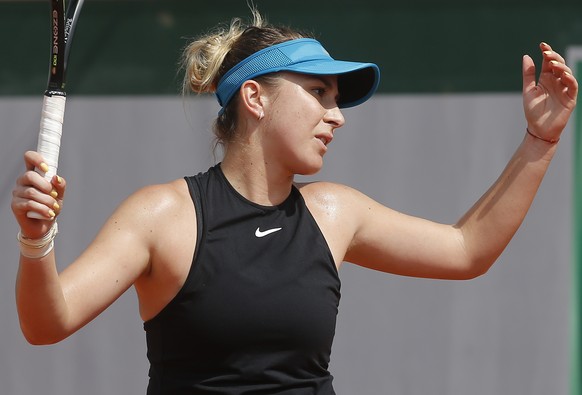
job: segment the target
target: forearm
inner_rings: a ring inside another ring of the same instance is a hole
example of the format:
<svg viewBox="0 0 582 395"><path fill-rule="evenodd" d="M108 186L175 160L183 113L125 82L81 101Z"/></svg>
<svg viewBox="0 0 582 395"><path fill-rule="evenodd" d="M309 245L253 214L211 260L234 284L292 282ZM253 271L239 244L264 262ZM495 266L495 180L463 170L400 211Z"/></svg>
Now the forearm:
<svg viewBox="0 0 582 395"><path fill-rule="evenodd" d="M49 344L57 342L66 337L67 307L60 282L55 262L54 250L44 257L39 259L32 259L22 256L20 258L20 264L16 284L16 303L22 331L27 340L33 344Z"/></svg>
<svg viewBox="0 0 582 395"><path fill-rule="evenodd" d="M481 274L487 271L506 247L524 219L532 203L557 147L557 144L552 144L539 140L527 134L500 176L492 186L470 210L456 224L461 231L464 245L468 259L477 274Z"/></svg>

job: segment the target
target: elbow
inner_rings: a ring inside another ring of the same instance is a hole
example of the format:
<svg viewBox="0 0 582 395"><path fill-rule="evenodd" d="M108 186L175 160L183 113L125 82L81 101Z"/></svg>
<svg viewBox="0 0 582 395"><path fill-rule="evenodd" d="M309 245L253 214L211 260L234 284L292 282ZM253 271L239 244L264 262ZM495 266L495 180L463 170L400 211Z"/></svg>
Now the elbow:
<svg viewBox="0 0 582 395"><path fill-rule="evenodd" d="M40 337L36 337L25 335L24 336L26 340L30 345L37 346L44 346L51 345L56 343L56 341L54 342L49 341Z"/></svg>
<svg viewBox="0 0 582 395"><path fill-rule="evenodd" d="M17 310L21 333L26 341L32 345L51 345L60 342L74 332L74 328L71 327L63 316L52 314L43 314L44 310L28 308L27 304L17 303Z"/></svg>
<svg viewBox="0 0 582 395"><path fill-rule="evenodd" d="M493 265L494 261L478 261L476 262L472 262L468 265L467 265L466 269L462 271L461 276L457 279L464 280L472 280L482 276L486 274Z"/></svg>
<svg viewBox="0 0 582 395"><path fill-rule="evenodd" d="M50 337L42 335L33 335L23 332L25 340L31 345L36 346L44 346L56 344L62 340L62 338Z"/></svg>
<svg viewBox="0 0 582 395"><path fill-rule="evenodd" d="M484 268L486 269L472 270L471 270L466 273L465 274L463 278L460 279L464 280L471 280L475 279L484 275L488 272L489 268L489 267Z"/></svg>
<svg viewBox="0 0 582 395"><path fill-rule="evenodd" d="M463 247L463 253L457 256L456 264L452 266L457 268L455 275L456 279L463 280L472 280L485 275L494 264L501 253L501 251L496 253L488 250L486 254L481 251L471 251L466 247L465 243L462 243Z"/></svg>
<svg viewBox="0 0 582 395"><path fill-rule="evenodd" d="M30 345L39 346L51 345L59 342L66 338L67 336L58 333L47 328L30 328L26 326L21 323L21 330L23 335L25 339Z"/></svg>

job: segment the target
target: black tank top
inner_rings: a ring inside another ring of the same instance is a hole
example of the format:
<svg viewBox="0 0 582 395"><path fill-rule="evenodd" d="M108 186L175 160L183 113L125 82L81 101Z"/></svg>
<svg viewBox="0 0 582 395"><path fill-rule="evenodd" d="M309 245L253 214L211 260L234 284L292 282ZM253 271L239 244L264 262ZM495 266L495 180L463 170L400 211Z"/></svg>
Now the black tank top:
<svg viewBox="0 0 582 395"><path fill-rule="evenodd" d="M249 201L236 192L217 165L205 173L186 178L196 209L198 220L198 237L195 256L185 283L174 299L155 317L144 324L150 364L148 395L239 394L312 394L325 395L334 394L331 375L328 368L340 296L340 280L328 245L298 190L294 186L287 200L277 206L261 206Z"/></svg>

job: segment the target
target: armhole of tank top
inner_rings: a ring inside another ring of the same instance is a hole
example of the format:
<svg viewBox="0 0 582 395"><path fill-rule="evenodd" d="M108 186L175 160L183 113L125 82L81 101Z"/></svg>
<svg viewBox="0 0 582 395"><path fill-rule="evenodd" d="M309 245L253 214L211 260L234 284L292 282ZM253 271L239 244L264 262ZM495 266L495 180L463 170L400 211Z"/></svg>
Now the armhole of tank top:
<svg viewBox="0 0 582 395"><path fill-rule="evenodd" d="M199 252L204 232L204 215L203 204L201 195L200 191L200 187L198 178L194 177L185 177L192 200L194 205L196 216L197 235L196 239L195 252L192 261L192 266L196 261ZM190 272L193 271L191 267Z"/></svg>
<svg viewBox="0 0 582 395"><path fill-rule="evenodd" d="M184 177L188 187L189 192L195 207L197 232L195 249L187 276L184 283L178 292L160 312L149 320L144 322L144 327L147 331L149 327L156 324L170 307L171 306L177 303L177 302L185 291L195 271L196 261L202 242L204 231L203 226L204 228L202 201L200 190L199 182L196 177Z"/></svg>
<svg viewBox="0 0 582 395"><path fill-rule="evenodd" d="M293 184L293 188L298 195L301 203L310 220L315 227L319 233L323 242L329 262L338 278L339 280L339 273L338 268L336 265L335 260L332 253L328 242L321 228L313 215L306 202L300 190Z"/></svg>

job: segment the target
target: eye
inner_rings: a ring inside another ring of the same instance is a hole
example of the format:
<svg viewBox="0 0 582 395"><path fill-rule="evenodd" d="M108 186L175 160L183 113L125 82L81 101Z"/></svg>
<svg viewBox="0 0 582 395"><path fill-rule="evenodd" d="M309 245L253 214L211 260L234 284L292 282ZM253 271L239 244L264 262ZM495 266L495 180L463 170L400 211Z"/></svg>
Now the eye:
<svg viewBox="0 0 582 395"><path fill-rule="evenodd" d="M312 89L312 92L316 95L320 97L322 97L326 94L327 90L325 87L316 87Z"/></svg>

